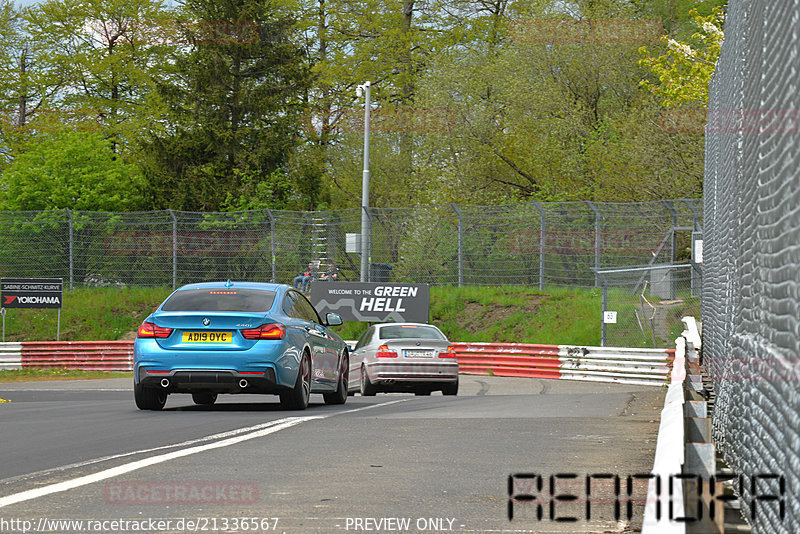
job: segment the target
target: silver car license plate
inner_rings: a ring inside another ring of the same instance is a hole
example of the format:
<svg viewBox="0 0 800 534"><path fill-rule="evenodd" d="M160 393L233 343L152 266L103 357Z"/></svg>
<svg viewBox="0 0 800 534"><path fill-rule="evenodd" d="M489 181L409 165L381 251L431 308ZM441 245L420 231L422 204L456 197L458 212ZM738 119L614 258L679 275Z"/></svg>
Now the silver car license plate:
<svg viewBox="0 0 800 534"><path fill-rule="evenodd" d="M404 353L405 357L422 358L432 358L434 355L434 351L430 350L405 350Z"/></svg>

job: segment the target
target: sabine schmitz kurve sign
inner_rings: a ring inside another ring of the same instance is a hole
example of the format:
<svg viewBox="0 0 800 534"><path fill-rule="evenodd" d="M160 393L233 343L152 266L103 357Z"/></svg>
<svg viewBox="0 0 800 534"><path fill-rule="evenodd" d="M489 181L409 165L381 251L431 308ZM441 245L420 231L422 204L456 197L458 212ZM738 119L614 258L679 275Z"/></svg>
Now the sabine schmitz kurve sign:
<svg viewBox="0 0 800 534"><path fill-rule="evenodd" d="M63 283L62 278L1 278L0 283L0 297L3 308L39 308L62 309Z"/></svg>
<svg viewBox="0 0 800 534"><path fill-rule="evenodd" d="M329 312L339 313L345 321L380 322L416 322L427 323L429 318L430 289L428 284L382 283L334 282L323 282L315 281L311 288L311 301L322 316Z"/></svg>

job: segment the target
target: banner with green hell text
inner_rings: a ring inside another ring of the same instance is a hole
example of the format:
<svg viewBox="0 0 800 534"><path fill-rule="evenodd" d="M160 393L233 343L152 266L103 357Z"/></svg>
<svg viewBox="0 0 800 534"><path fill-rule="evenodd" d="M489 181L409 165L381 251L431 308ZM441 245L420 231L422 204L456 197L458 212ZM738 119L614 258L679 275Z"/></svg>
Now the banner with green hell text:
<svg viewBox="0 0 800 534"><path fill-rule="evenodd" d="M323 318L328 311L340 314L344 321L379 322L413 322L428 323L430 294L429 284L380 283L332 282L316 281L311 285L311 301Z"/></svg>

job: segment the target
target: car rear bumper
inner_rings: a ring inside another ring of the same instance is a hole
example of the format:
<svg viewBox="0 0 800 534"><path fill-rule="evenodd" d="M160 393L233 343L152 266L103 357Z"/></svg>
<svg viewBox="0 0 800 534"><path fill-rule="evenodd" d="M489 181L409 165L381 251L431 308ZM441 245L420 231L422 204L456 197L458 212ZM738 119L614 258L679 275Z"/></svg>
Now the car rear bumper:
<svg viewBox="0 0 800 534"><path fill-rule="evenodd" d="M261 373L243 373L231 370L223 370L207 369L203 370L193 369L178 369L167 372L150 373L144 368L139 368L139 382L142 386L163 389L169 393L185 393L202 392L225 393L278 393L287 388L277 385L274 369L270 368Z"/></svg>
<svg viewBox="0 0 800 534"><path fill-rule="evenodd" d="M381 361L369 362L365 364L367 375L372 383L379 384L391 384L400 382L423 383L451 383L458 380L458 363L454 361L444 361L439 359L435 360L419 362L419 361L410 362L399 360L383 362Z"/></svg>
<svg viewBox="0 0 800 534"><path fill-rule="evenodd" d="M147 377L158 376L158 384L163 377L169 377L176 372L202 373L222 373L236 377L236 384L242 378L254 383L262 384L267 389L270 381L273 385L289 387L295 384L300 355L299 351L288 346L266 343L260 344L249 350L235 351L220 351L216 350L194 351L183 350L173 351L162 349L151 339L137 339L134 348L134 370L137 382ZM217 391L224 392L224 385L230 381L227 376L222 376L220 380L214 379L207 383ZM188 385L181 387L181 391L188 390L197 391L196 381L192 378ZM152 382L149 377L146 386L150 386Z"/></svg>

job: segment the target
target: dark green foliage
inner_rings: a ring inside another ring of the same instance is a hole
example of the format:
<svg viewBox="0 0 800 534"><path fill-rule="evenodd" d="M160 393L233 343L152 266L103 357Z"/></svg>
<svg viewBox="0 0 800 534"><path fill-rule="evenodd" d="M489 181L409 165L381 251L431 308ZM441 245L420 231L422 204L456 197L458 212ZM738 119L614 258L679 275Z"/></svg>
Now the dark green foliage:
<svg viewBox="0 0 800 534"><path fill-rule="evenodd" d="M310 80L301 50L294 42L292 32L295 22L290 15L271 2L256 0L193 0L185 5L184 17L204 23L187 26L185 38L193 44L187 52L176 54L174 72L159 89L168 106L168 127L161 133L151 135L142 146L147 158L145 172L149 182L148 194L151 207L209 211L231 206L249 205L249 199L256 197L267 207L284 207L292 193L280 175L297 141L297 131L302 109L301 97Z"/></svg>

